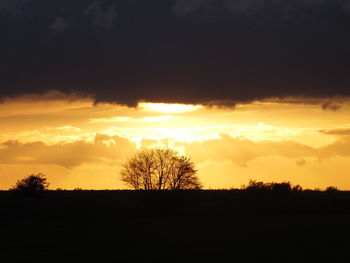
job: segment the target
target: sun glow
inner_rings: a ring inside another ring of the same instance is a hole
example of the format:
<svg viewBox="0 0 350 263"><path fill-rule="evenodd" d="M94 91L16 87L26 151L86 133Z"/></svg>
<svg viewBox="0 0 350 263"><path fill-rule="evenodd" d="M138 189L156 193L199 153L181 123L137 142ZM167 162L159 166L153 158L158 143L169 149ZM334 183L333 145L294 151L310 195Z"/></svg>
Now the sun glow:
<svg viewBox="0 0 350 263"><path fill-rule="evenodd" d="M55 101L55 109L47 111L42 110L50 103L51 99L43 98L35 102L22 100L6 102L0 105L0 121L7 124L0 126L0 168L1 189L8 189L15 180L26 174L38 171L46 173L49 177L52 188L59 187L63 188L88 187L98 189L123 187L116 179L121 164L136 151L145 147L167 146L191 157L198 167L200 175L206 187L228 187L246 184L249 179L273 181L285 180L311 187L322 187L330 184L349 189L350 183L347 176L350 169L350 146L350 108L346 104L338 111L326 111L316 104L307 105L279 103L259 102L243 105L238 105L234 108L210 107L199 105L156 103L140 103L137 108L114 104L64 100ZM15 111L20 104L25 114ZM333 177L338 174L336 182Z"/></svg>
<svg viewBox="0 0 350 263"><path fill-rule="evenodd" d="M161 103L140 103L139 102L138 107L144 110L157 112L162 113L172 113L174 114L179 113L183 113L195 111L204 107L200 105L175 104Z"/></svg>

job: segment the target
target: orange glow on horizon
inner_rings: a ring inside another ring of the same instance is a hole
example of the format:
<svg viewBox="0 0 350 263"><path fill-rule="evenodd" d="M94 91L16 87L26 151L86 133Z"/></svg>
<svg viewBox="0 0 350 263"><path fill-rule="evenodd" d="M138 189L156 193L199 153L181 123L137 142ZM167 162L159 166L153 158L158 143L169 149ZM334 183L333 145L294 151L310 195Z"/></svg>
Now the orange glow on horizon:
<svg viewBox="0 0 350 263"><path fill-rule="evenodd" d="M123 188L118 175L121 164L140 148L164 145L174 148L184 154L189 155L196 164L205 187L218 188L238 187L252 179L267 181L287 181L311 188L333 185L343 189L350 189L350 180L347 175L350 171L350 106L345 102L338 111L326 111L317 103L292 103L273 101L262 101L239 105L234 108L206 107L202 105L171 104L142 102L135 108L112 104L100 103L95 105L92 100L76 98L72 100L65 98L53 99L47 96L30 99L14 99L0 104L0 121L7 124L0 127L0 189L8 189L18 179L28 174L42 172L47 174L52 189L59 188L73 189L77 187L96 189L108 189ZM51 105L50 110L43 110Z"/></svg>

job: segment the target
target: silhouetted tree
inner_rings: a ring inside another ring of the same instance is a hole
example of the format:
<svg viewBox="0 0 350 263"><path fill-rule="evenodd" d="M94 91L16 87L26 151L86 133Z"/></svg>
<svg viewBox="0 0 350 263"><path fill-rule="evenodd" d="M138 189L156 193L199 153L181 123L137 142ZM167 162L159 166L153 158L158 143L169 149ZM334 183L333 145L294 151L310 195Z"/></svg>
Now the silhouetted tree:
<svg viewBox="0 0 350 263"><path fill-rule="evenodd" d="M328 192L338 192L339 191L337 187L332 186L328 186L325 191Z"/></svg>
<svg viewBox="0 0 350 263"><path fill-rule="evenodd" d="M38 173L40 174L33 174L28 176L23 179L17 181L16 185L9 190L11 190L30 193L40 191L47 190L49 185L49 184L46 179L44 174Z"/></svg>
<svg viewBox="0 0 350 263"><path fill-rule="evenodd" d="M155 149L147 149L140 151L123 165L123 168L121 172L121 180L136 190L164 190L199 189L203 187L196 174L197 172L189 157L181 156L174 150L166 148L157 148Z"/></svg>
<svg viewBox="0 0 350 263"><path fill-rule="evenodd" d="M259 182L254 180L250 180L248 184L248 186L242 186L242 189L250 191L265 191L282 192L301 191L302 191L302 187L300 185L292 186L290 182L286 182L276 183L273 182L269 183Z"/></svg>
<svg viewBox="0 0 350 263"><path fill-rule="evenodd" d="M271 185L269 183L259 182L255 180L250 180L248 184L248 186L243 185L242 188L242 189L250 191L264 191L271 190Z"/></svg>
<svg viewBox="0 0 350 263"><path fill-rule="evenodd" d="M270 186L272 191L279 192L290 192L292 189L291 184L288 182L283 182L281 183L271 183Z"/></svg>
<svg viewBox="0 0 350 263"><path fill-rule="evenodd" d="M303 191L303 189L300 185L296 185L292 187L292 191L297 192Z"/></svg>

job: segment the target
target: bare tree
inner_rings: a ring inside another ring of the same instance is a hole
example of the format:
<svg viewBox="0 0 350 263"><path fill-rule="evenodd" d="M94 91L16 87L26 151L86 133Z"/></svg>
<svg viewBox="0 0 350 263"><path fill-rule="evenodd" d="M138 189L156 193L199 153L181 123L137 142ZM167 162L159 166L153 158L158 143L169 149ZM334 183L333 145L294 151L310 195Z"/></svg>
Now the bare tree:
<svg viewBox="0 0 350 263"><path fill-rule="evenodd" d="M125 182L129 186L137 190L164 190L199 189L203 187L196 174L197 172L189 157L181 156L174 150L167 148L157 148L155 149L147 149L140 151L123 165L121 173L121 180Z"/></svg>
<svg viewBox="0 0 350 263"><path fill-rule="evenodd" d="M197 171L194 166L194 165L188 157L184 156L179 156L173 160L173 167L171 171L169 172L171 173L169 177L169 189L173 190L186 189L198 189L202 188L202 184L200 183L199 179L196 175Z"/></svg>

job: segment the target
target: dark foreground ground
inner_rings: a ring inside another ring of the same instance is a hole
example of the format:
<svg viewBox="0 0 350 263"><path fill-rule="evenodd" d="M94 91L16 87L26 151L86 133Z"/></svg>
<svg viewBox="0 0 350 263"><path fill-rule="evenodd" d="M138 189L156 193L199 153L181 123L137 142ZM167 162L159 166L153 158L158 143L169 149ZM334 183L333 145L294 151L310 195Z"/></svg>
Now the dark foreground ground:
<svg viewBox="0 0 350 263"><path fill-rule="evenodd" d="M39 262L199 262L294 262L350 262L350 192L318 192L262 193L228 190L224 191L145 192L131 191L48 191L37 197L16 196L11 192L0 192L0 240L0 262L28 262L32 260Z"/></svg>

